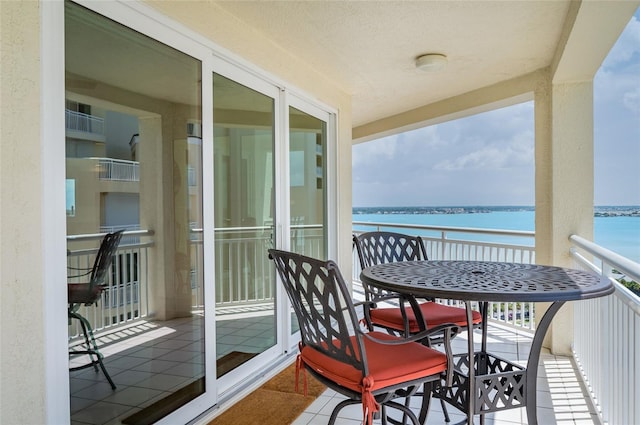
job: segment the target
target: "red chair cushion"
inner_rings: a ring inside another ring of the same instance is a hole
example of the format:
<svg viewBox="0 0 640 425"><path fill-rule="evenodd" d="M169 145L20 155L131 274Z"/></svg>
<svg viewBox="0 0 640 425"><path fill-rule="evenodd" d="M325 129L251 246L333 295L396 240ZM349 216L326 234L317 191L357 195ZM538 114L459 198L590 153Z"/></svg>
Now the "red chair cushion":
<svg viewBox="0 0 640 425"><path fill-rule="evenodd" d="M303 348L300 355L305 364L319 374L340 385L354 391L361 392L365 389L372 392L378 389L444 372L447 366L447 360L445 354L417 343L410 343L399 345L386 345L364 338L364 342L369 370L369 388L363 388L363 372L352 366L335 359L309 346ZM397 340L401 338L378 332L371 332L370 335L378 339L387 340Z"/></svg>
<svg viewBox="0 0 640 425"><path fill-rule="evenodd" d="M430 328L447 323L452 323L459 326L467 327L466 309L462 308L444 305L433 302L425 302L420 305L421 312L426 321L429 329ZM370 314L372 322L377 325L403 332L405 328L400 308L377 308L371 310ZM409 322L409 332L416 333L420 331L419 325L411 308L407 306L406 311ZM480 323L482 319L480 312L472 311L472 320L474 325Z"/></svg>
<svg viewBox="0 0 640 425"><path fill-rule="evenodd" d="M76 284L68 284L68 304L92 304L97 300L104 289L104 286L100 285L93 285L93 287L87 283L80 283Z"/></svg>

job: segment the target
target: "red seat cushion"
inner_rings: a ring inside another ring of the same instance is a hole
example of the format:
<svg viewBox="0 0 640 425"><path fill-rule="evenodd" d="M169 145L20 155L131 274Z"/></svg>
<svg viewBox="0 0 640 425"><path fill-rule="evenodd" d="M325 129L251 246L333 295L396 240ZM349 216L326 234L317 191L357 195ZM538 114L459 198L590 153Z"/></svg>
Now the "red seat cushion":
<svg viewBox="0 0 640 425"><path fill-rule="evenodd" d="M459 326L467 327L466 309L462 308L444 305L433 302L425 302L420 305L421 312L426 321L429 329L430 328L447 323L452 323ZM400 308L377 308L371 310L371 319L373 324L400 331L404 331L405 327ZM409 332L416 333L420 331L419 325L411 308L407 306L406 311L409 322ZM479 324L482 320L479 312L473 310L472 315L473 324Z"/></svg>
<svg viewBox="0 0 640 425"><path fill-rule="evenodd" d="M104 289L104 286L100 285L91 285L87 283L79 283L77 284L68 284L68 303L72 304L76 303L81 304L91 304L95 302L99 297L101 293Z"/></svg>
<svg viewBox="0 0 640 425"><path fill-rule="evenodd" d="M309 346L305 346L301 352L302 361L317 373L342 386L357 392L362 392L366 389L372 392L378 389L440 373L446 370L447 362L445 354L417 343L410 343L399 345L386 345L364 338L365 347L369 372L369 388L363 388L363 372L352 366L335 359ZM370 335L376 338L384 340L400 339L382 332L371 332Z"/></svg>

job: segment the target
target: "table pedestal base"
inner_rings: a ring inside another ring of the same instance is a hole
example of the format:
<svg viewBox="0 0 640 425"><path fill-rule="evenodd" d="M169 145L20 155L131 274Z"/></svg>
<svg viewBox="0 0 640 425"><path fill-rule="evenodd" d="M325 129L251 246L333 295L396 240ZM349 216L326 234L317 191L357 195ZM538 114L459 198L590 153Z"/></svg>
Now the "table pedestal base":
<svg viewBox="0 0 640 425"><path fill-rule="evenodd" d="M514 408L526 406L525 390L526 386L526 371L523 367L489 353L476 352L474 356L475 372L473 382L469 383L469 358L466 353L454 356L455 369L453 382L451 388L441 387L434 393L434 397L442 399L463 412L469 412L469 401L468 390L470 383L473 392L476 396L474 405L473 414L484 414Z"/></svg>

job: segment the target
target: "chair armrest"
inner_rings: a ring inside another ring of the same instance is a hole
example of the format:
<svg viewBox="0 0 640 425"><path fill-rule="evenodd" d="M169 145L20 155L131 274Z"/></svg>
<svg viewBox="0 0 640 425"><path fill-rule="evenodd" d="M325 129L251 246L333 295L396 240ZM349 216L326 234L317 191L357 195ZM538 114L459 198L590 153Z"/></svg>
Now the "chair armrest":
<svg viewBox="0 0 640 425"><path fill-rule="evenodd" d="M406 298L402 295L401 294L389 293L389 294L381 296L375 296L372 301L373 302L380 302L384 301L397 299L400 302Z"/></svg>
<svg viewBox="0 0 640 425"><path fill-rule="evenodd" d="M89 272L73 275L67 275L67 278L74 278L86 276L90 274L91 272L91 270L87 271Z"/></svg>
<svg viewBox="0 0 640 425"><path fill-rule="evenodd" d="M407 337L396 337L399 339L390 340L386 340L379 339L367 333L362 332L363 336L374 342L387 345L400 345L415 342L420 342L424 340L428 340L428 337L434 334L441 333L445 334L445 340L449 337L448 342L450 346L450 340L452 335L456 335L459 331L459 326L452 323L448 324L442 324L427 330L425 330ZM444 344L447 345L447 340Z"/></svg>
<svg viewBox="0 0 640 425"><path fill-rule="evenodd" d="M361 301L359 302L355 302L353 303L354 307L357 307L362 306L365 308L367 307L372 308L376 308L377 306L375 302L373 301Z"/></svg>
<svg viewBox="0 0 640 425"><path fill-rule="evenodd" d="M80 267L82 268L77 267L67 266L67 270L81 271L85 271L85 273L82 273L74 275L69 275L66 277L71 278L75 278L89 275L93 269L91 266L90 268L84 267Z"/></svg>
<svg viewBox="0 0 640 425"><path fill-rule="evenodd" d="M363 319L361 319L361 322L364 323L369 331L373 331L374 327L371 319L370 310L377 308L376 302L371 301L362 301L353 303L354 307L362 306L364 315Z"/></svg>

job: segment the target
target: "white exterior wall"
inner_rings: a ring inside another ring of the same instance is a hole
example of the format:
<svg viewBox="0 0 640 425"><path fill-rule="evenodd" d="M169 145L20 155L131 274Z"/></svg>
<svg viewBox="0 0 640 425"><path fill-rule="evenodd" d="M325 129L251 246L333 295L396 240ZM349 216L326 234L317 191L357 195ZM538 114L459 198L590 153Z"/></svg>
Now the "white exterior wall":
<svg viewBox="0 0 640 425"><path fill-rule="evenodd" d="M41 191L41 161L39 125L39 88L40 84L39 65L39 8L37 3L22 4L2 1L0 10L2 59L1 69L2 89L0 164L0 305L0 423L14 423L32 421L43 423L45 411L43 401L45 396L42 384L44 374L43 295L40 285L42 280ZM30 139L35 143L20 143Z"/></svg>

